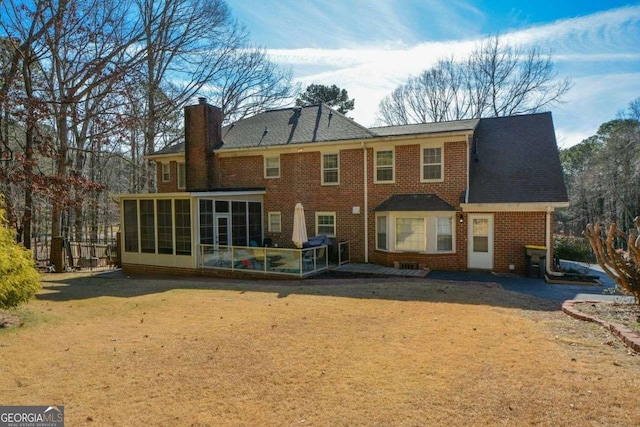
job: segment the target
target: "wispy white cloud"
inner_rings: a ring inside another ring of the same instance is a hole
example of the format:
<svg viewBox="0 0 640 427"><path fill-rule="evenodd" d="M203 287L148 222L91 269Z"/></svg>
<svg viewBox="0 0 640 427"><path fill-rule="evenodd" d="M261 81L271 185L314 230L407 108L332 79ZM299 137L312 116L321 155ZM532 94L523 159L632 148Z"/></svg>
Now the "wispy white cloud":
<svg viewBox="0 0 640 427"><path fill-rule="evenodd" d="M575 85L566 98L566 102L553 110L559 137L565 144L572 145L594 132L601 123L615 117L615 112L625 107L628 102L640 95L640 76L633 71L640 69L640 5L597 13L587 16L567 19L501 34L504 41L525 46L534 45L551 48L562 77L574 78ZM335 84L348 90L351 97L356 98L356 108L351 115L363 125L373 125L379 102L410 75L414 75L431 66L439 59L454 54L460 58L469 53L483 36L474 38L437 42L421 42L407 46L379 38L375 46L368 42L359 43L351 41L351 46L337 49L305 48L301 49L276 49L268 51L273 59L280 64L292 67L297 80L304 85L312 83ZM384 2L373 1L371 6L377 14L384 9ZM400 14L389 11L390 22L397 22ZM398 25L400 35L411 26ZM459 1L455 6L461 8L466 4ZM335 9L330 9L332 14L340 13ZM431 6L440 2L428 2Z"/></svg>

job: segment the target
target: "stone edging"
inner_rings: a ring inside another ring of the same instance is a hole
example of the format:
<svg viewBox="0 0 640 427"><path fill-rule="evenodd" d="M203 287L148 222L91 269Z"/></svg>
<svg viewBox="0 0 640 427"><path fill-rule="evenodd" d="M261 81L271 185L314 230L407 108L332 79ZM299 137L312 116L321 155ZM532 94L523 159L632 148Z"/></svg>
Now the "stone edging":
<svg viewBox="0 0 640 427"><path fill-rule="evenodd" d="M570 316L580 320L598 323L599 324L613 333L617 337L627 346L637 353L640 353L640 336L632 331L624 325L606 322L594 316L589 315L579 311L579 310L573 306L577 303L600 303L603 301L581 300L567 300L562 305L562 311Z"/></svg>

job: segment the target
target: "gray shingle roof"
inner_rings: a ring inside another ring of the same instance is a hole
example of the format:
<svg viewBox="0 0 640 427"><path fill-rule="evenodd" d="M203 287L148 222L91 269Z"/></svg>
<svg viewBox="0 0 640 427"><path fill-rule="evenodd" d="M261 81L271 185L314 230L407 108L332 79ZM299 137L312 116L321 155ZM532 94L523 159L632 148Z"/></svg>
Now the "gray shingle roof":
<svg viewBox="0 0 640 427"><path fill-rule="evenodd" d="M479 122L479 119L467 119L465 120L451 121L447 122L427 123L405 125L378 127L370 128L369 130L380 136L396 136L418 134L424 134L445 132L466 131L474 130Z"/></svg>
<svg viewBox="0 0 640 427"><path fill-rule="evenodd" d="M403 194L401 195L393 195L374 208L374 211L452 211L456 209L435 194Z"/></svg>
<svg viewBox="0 0 640 427"><path fill-rule="evenodd" d="M239 148L278 146L306 143L323 142L357 139L372 138L376 136L373 132L325 105L320 104L306 107L294 107L267 111L238 121L222 128L222 136L223 144L219 150ZM184 153L184 142L157 151L154 155Z"/></svg>
<svg viewBox="0 0 640 427"><path fill-rule="evenodd" d="M469 203L521 203L544 202L567 202L568 200L559 158L551 113L541 113L528 115L481 119L475 133L470 166L470 180Z"/></svg>
<svg viewBox="0 0 640 427"><path fill-rule="evenodd" d="M325 105L320 105L297 107L268 111L239 121L222 129L223 149L249 147L287 145L305 143L335 141L366 138L371 138L376 136L366 128Z"/></svg>

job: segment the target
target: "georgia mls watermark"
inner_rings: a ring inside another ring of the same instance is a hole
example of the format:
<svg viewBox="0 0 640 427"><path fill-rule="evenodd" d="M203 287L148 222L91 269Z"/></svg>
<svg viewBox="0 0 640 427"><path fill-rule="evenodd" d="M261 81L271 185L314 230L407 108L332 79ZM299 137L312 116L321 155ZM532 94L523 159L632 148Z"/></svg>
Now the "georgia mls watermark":
<svg viewBox="0 0 640 427"><path fill-rule="evenodd" d="M64 427L64 406L0 406L0 427Z"/></svg>

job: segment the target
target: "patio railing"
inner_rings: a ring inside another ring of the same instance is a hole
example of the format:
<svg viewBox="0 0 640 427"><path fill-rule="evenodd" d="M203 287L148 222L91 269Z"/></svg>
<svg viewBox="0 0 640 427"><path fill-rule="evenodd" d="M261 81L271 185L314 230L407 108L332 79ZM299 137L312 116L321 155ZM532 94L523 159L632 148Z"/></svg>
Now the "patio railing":
<svg viewBox="0 0 640 427"><path fill-rule="evenodd" d="M206 268L234 270L266 274L292 275L302 277L315 274L328 268L328 246L299 249L290 249L270 247L205 245L200 244L199 249L199 268Z"/></svg>

